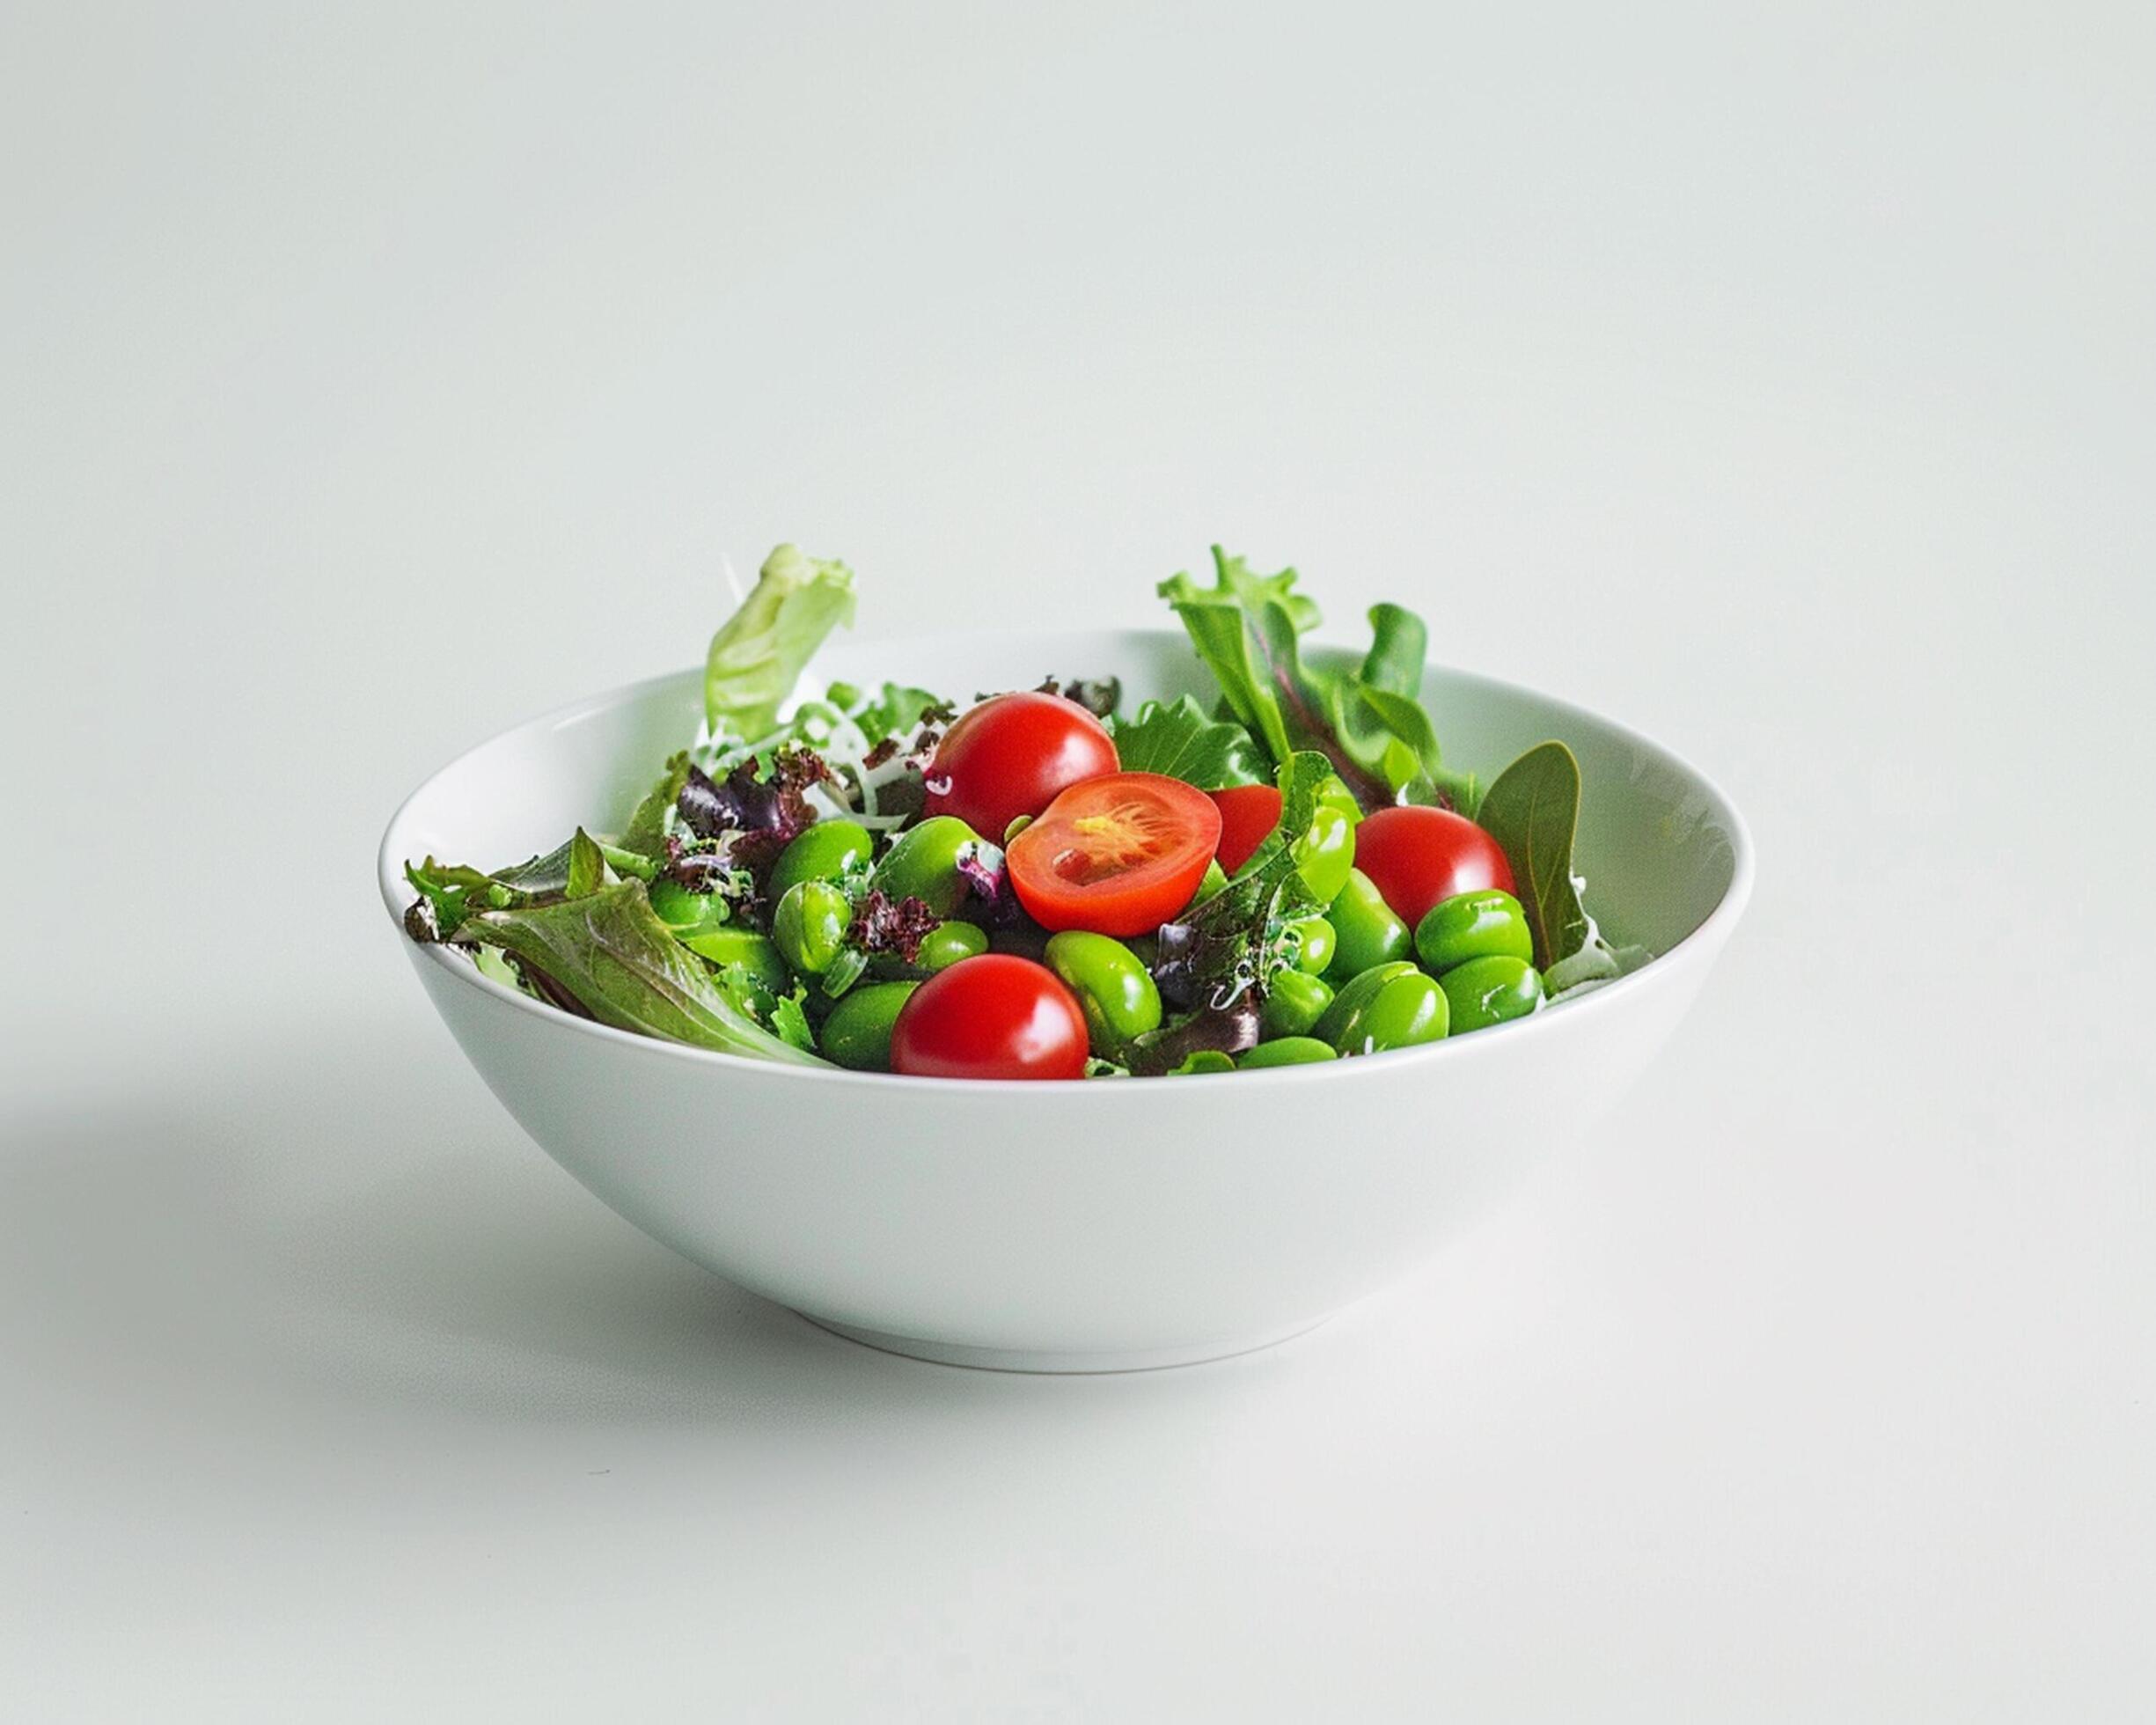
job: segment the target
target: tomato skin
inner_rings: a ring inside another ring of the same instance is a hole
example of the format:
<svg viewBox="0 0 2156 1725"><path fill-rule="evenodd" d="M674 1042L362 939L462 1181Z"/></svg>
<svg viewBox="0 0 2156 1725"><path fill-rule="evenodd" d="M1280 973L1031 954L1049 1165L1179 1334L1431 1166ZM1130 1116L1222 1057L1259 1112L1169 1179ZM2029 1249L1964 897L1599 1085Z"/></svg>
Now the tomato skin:
<svg viewBox="0 0 2156 1725"><path fill-rule="evenodd" d="M907 997L892 1026L889 1059L892 1072L917 1076L985 1079L1075 1079L1082 1076L1088 1055L1088 1031L1079 1003L1061 980L1045 966L1010 954L988 953L964 959L928 977Z"/></svg>
<svg viewBox="0 0 2156 1725"><path fill-rule="evenodd" d="M979 835L999 842L1011 821L1021 816L1038 816L1061 790L1076 782L1117 771L1119 764L1113 742L1101 722L1083 708L1060 696L1032 691L997 695L977 704L958 717L943 737L928 767L925 814L954 814Z"/></svg>
<svg viewBox="0 0 2156 1725"><path fill-rule="evenodd" d="M1269 785L1250 785L1217 789L1206 793L1221 813L1221 833L1216 855L1223 870L1232 877L1279 824L1284 806L1280 791Z"/></svg>
<svg viewBox="0 0 2156 1725"><path fill-rule="evenodd" d="M1075 929L1119 937L1152 933L1189 905L1214 856L1221 829L1220 811L1206 794L1178 780L1148 773L1118 773L1086 781L1062 791L1038 818L1012 839L1005 853L1009 879L1023 908L1041 926L1055 933Z"/></svg>
<svg viewBox="0 0 2156 1725"><path fill-rule="evenodd" d="M1433 906L1456 894L1494 887L1511 894L1516 891L1512 870L1498 843L1475 822L1453 811L1424 806L1397 806L1380 810L1366 817L1356 829L1355 865L1375 884L1388 907L1412 929Z"/></svg>

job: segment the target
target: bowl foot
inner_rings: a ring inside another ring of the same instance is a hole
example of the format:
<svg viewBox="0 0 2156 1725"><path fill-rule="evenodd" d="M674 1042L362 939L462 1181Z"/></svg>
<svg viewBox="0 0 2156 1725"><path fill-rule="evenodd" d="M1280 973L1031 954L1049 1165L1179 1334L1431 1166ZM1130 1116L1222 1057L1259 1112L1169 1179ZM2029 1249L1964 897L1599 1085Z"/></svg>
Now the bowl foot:
<svg viewBox="0 0 2156 1725"><path fill-rule="evenodd" d="M1078 1374L1143 1371L1216 1361L1269 1347L1309 1332L1325 1321L1323 1318L1264 1335L1146 1350L1064 1351L996 1348L896 1335L800 1312L802 1317L828 1332L883 1352L936 1363L991 1370L1052 1374Z"/></svg>

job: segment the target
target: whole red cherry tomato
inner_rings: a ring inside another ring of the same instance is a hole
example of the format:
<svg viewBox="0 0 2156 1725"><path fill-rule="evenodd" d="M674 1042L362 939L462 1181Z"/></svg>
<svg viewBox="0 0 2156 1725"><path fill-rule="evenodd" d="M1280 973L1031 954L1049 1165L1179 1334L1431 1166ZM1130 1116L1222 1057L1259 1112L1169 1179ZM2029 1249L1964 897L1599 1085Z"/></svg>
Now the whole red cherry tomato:
<svg viewBox="0 0 2156 1725"><path fill-rule="evenodd" d="M1189 904L1215 853L1221 829L1221 813L1206 794L1178 780L1149 773L1120 773L1085 781L1061 792L1041 815L1012 840L1007 850L1008 874L1021 905L1034 920L1051 931L1082 929L1120 937L1154 931Z"/></svg>
<svg viewBox="0 0 2156 1725"><path fill-rule="evenodd" d="M1107 730L1091 713L1062 697L1036 691L1001 694L980 702L959 716L941 740L926 774L925 813L956 815L981 836L999 844L1014 818L1038 815L1066 786L1118 769L1116 748Z"/></svg>
<svg viewBox="0 0 2156 1725"><path fill-rule="evenodd" d="M1500 847L1479 825L1456 812L1422 805L1384 808L1366 817L1356 830L1354 865L1371 879L1391 910L1412 929L1434 904L1460 893L1493 887L1515 892L1514 876Z"/></svg>
<svg viewBox="0 0 2156 1725"><path fill-rule="evenodd" d="M1206 794L1220 811L1222 828L1216 857L1224 871L1231 877L1243 866L1267 835L1280 824L1283 807L1282 793L1270 785L1251 785L1212 790Z"/></svg>
<svg viewBox="0 0 2156 1725"><path fill-rule="evenodd" d="M1008 1079L1074 1079L1082 1076L1088 1053L1088 1031L1080 1005L1065 984L1045 966L1013 955L991 953L967 958L930 976L906 999L893 1024L890 1049L891 1070L919 1076Z"/></svg>

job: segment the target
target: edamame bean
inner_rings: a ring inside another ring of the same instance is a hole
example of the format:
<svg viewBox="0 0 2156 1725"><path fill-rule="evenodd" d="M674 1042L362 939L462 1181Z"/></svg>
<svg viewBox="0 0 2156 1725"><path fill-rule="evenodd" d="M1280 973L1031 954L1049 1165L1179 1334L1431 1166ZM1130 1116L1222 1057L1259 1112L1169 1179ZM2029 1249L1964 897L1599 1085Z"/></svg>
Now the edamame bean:
<svg viewBox="0 0 2156 1725"><path fill-rule="evenodd" d="M1331 1040L1335 1048L1343 1057L1380 1053L1434 1041L1448 1033L1449 1014L1448 995L1440 982L1410 965L1384 980L1344 1019Z"/></svg>
<svg viewBox="0 0 2156 1725"><path fill-rule="evenodd" d="M1323 917L1315 916L1304 919L1292 925L1301 937L1297 966L1302 972L1314 975L1322 975L1331 965L1337 948L1337 936L1332 924Z"/></svg>
<svg viewBox="0 0 2156 1725"><path fill-rule="evenodd" d="M1333 1002L1333 990L1323 980L1298 970L1285 970L1275 976L1260 1012L1261 1033L1269 1038L1302 1037L1309 1033Z"/></svg>
<svg viewBox="0 0 2156 1725"><path fill-rule="evenodd" d="M669 877L652 881L647 893L653 911L676 933L700 927L708 921L723 921L728 913L723 902L714 894L693 892Z"/></svg>
<svg viewBox="0 0 2156 1725"><path fill-rule="evenodd" d="M820 1039L820 1051L837 1064L854 1070L888 1071L891 1035L898 1012L919 984L913 981L867 983L851 990L832 1007L824 1024Z"/></svg>
<svg viewBox="0 0 2156 1725"><path fill-rule="evenodd" d="M939 923L922 941L916 954L915 966L932 973L949 967L964 958L980 955L990 949L986 931L971 921L950 920Z"/></svg>
<svg viewBox="0 0 2156 1725"><path fill-rule="evenodd" d="M787 847L774 863L766 891L774 903L796 884L810 879L837 881L850 869L866 862L872 852L872 839L866 829L855 822L842 818L819 820L799 833Z"/></svg>
<svg viewBox="0 0 2156 1725"><path fill-rule="evenodd" d="M1331 774L1321 782L1317 793L1318 803L1338 809L1353 826L1360 823L1363 817L1361 809L1353 792L1338 774Z"/></svg>
<svg viewBox="0 0 2156 1725"><path fill-rule="evenodd" d="M1214 1049L1199 1049L1192 1052L1180 1063L1170 1070L1168 1075L1191 1075L1230 1073L1236 1069L1236 1059L1221 1051Z"/></svg>
<svg viewBox="0 0 2156 1725"><path fill-rule="evenodd" d="M1344 1029L1385 983L1397 977L1419 973L1411 961L1397 960L1370 967L1339 984L1333 1001L1313 1028L1310 1033L1337 1046Z"/></svg>
<svg viewBox="0 0 2156 1725"><path fill-rule="evenodd" d="M918 897L941 917L951 917L965 901L972 887L957 866L962 858L976 854L993 866L1001 863L1001 851L981 840L964 821L954 816L942 815L928 818L902 834L875 870L871 883L894 898Z"/></svg>
<svg viewBox="0 0 2156 1725"><path fill-rule="evenodd" d="M1355 837L1353 822L1335 804L1321 800L1314 812L1310 828L1289 848L1296 868L1315 897L1322 903L1331 903L1347 883L1354 856Z"/></svg>
<svg viewBox="0 0 2156 1725"><path fill-rule="evenodd" d="M1403 959L1412 951L1412 936L1405 923L1388 907L1375 884L1359 870L1351 869L1340 892L1332 899L1327 915L1336 932L1336 952L1327 974L1338 988L1343 979L1357 976L1377 965Z"/></svg>
<svg viewBox="0 0 2156 1725"><path fill-rule="evenodd" d="M1162 1017L1162 1002L1156 985L1143 964L1119 940L1091 932L1073 930L1056 934L1047 941L1045 956L1047 965L1078 997L1094 1053L1104 1058L1115 1059L1126 1043L1158 1027Z"/></svg>
<svg viewBox="0 0 2156 1725"><path fill-rule="evenodd" d="M1515 956L1496 955L1470 959L1447 971L1440 981L1449 1005L1455 1032L1464 1033L1534 1013L1544 1002L1540 975L1527 963Z"/></svg>
<svg viewBox="0 0 2156 1725"><path fill-rule="evenodd" d="M1337 1058L1336 1052L1329 1044L1309 1036L1298 1035L1283 1037L1260 1043L1240 1056L1239 1066L1243 1070L1332 1061Z"/></svg>
<svg viewBox="0 0 2156 1725"><path fill-rule="evenodd" d="M790 992L795 983L776 945L764 935L736 924L720 923L682 936L683 943L698 955L722 969L733 965L743 965L760 985L778 995Z"/></svg>
<svg viewBox="0 0 2156 1725"><path fill-rule="evenodd" d="M1458 965L1485 957L1506 957L1530 962L1533 956L1532 935L1520 900L1500 889L1488 888L1457 894L1439 902L1426 914L1415 929L1415 950L1424 967L1441 976Z"/></svg>
<svg viewBox="0 0 2156 1725"><path fill-rule="evenodd" d="M851 908L844 893L826 881L809 880L798 883L780 899L773 917L773 938L787 963L799 974L818 975L828 969L843 947L851 920Z"/></svg>

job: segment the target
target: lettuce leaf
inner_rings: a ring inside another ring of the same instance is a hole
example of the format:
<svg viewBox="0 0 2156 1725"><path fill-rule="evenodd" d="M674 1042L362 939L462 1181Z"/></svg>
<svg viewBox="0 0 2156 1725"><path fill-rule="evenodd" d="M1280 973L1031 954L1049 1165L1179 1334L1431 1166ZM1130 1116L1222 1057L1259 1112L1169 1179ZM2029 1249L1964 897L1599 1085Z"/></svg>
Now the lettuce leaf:
<svg viewBox="0 0 2156 1725"><path fill-rule="evenodd" d="M777 547L762 565L757 587L715 634L708 649L705 682L706 718L714 733L752 741L770 730L807 661L835 627L851 624L855 608L852 571L841 562L812 560L790 543Z"/></svg>
<svg viewBox="0 0 2156 1725"><path fill-rule="evenodd" d="M1492 784L1479 808L1478 821L1506 854L1533 938L1536 967L1546 973L1596 942L1574 882L1572 865L1582 782L1577 760L1564 743L1552 740L1534 746L1511 763ZM1617 974L1613 959L1609 974Z"/></svg>
<svg viewBox="0 0 2156 1725"><path fill-rule="evenodd" d="M1180 572L1158 588L1181 619L1197 652L1214 675L1227 707L1278 767L1297 749L1321 752L1366 811L1406 800L1472 811L1478 789L1474 778L1445 768L1434 729L1418 698L1427 633L1417 614L1396 605L1379 605L1369 613L1374 641L1358 672L1321 673L1302 661L1299 637L1320 620L1314 604L1292 590L1298 576L1292 568L1265 577L1214 546L1215 580L1211 588Z"/></svg>
<svg viewBox="0 0 2156 1725"><path fill-rule="evenodd" d="M642 882L632 879L558 904L472 911L464 916L454 935L458 944L498 947L603 1024L719 1052L799 1064L824 1065L820 1059L767 1030L729 995L706 965L680 944L651 908Z"/></svg>
<svg viewBox="0 0 2156 1725"><path fill-rule="evenodd" d="M1133 717L1115 723L1111 729L1123 771L1146 771L1173 777L1206 790L1265 783L1270 779L1269 766L1241 724L1210 717L1194 697L1187 695L1174 702L1144 701Z"/></svg>

